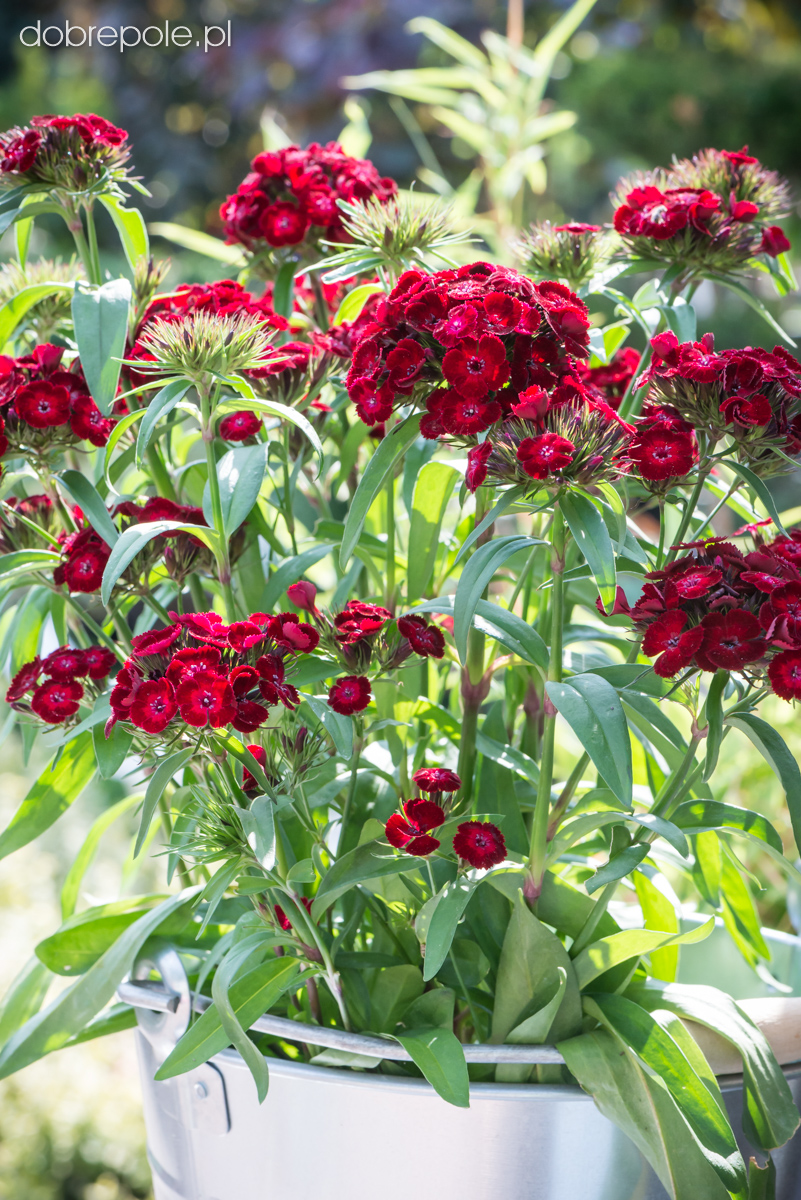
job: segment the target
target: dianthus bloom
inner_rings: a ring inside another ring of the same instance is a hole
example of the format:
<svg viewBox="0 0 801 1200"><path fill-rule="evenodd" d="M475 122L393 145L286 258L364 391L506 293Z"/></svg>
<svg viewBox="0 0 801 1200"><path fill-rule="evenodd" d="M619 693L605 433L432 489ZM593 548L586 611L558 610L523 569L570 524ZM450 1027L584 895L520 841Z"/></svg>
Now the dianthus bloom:
<svg viewBox="0 0 801 1200"><path fill-rule="evenodd" d="M126 131L115 126L104 118L92 113L67 116L46 115L32 117L30 127L17 127L0 134L0 174L15 184L34 184L79 193L111 178L119 182L125 179L125 166L130 154Z"/></svg>
<svg viewBox="0 0 801 1200"><path fill-rule="evenodd" d="M328 703L333 710L342 715L353 715L364 710L370 703L372 696L369 680L365 677L352 675L340 678L331 688L329 692Z"/></svg>
<svg viewBox="0 0 801 1200"><path fill-rule="evenodd" d="M413 774L413 781L422 792L428 793L455 792L461 788L462 782L458 774L446 768L437 767L435 768L421 768Z"/></svg>
<svg viewBox="0 0 801 1200"><path fill-rule="evenodd" d="M468 821L459 825L453 840L453 847L458 857L477 869L487 869L504 861L507 854L505 840L501 831L493 824L488 822Z"/></svg>
<svg viewBox="0 0 801 1200"><path fill-rule="evenodd" d="M255 253L266 248L296 247L308 240L316 246L320 240L345 241L346 236L337 200L366 201L374 198L383 203L396 194L397 186L393 180L380 177L372 163L348 156L337 143L315 144L305 147L291 146L258 154L251 163L251 170L234 193L225 200L220 210L227 241L239 243Z"/></svg>
<svg viewBox="0 0 801 1200"><path fill-rule="evenodd" d="M402 806L402 813L394 813L388 820L385 827L386 837L392 846L416 857L424 857L437 850L441 842L429 832L445 822L445 813L441 806L431 800L419 799L405 800Z"/></svg>
<svg viewBox="0 0 801 1200"><path fill-rule="evenodd" d="M15 710L34 715L49 724L61 724L77 714L87 692L87 699L94 700L100 688L117 661L115 655L105 647L75 648L64 644L41 660L38 656L19 670L13 679L6 694L6 700Z"/></svg>

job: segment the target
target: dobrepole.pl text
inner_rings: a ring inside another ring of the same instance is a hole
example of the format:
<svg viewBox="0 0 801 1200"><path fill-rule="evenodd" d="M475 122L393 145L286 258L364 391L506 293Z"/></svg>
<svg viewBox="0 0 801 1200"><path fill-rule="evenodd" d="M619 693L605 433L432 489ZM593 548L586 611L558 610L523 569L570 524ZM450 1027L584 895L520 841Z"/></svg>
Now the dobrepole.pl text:
<svg viewBox="0 0 801 1200"><path fill-rule="evenodd" d="M202 46L204 51L224 46L231 47L231 21L227 21L227 27L217 26L203 26L201 39L198 31L166 21L161 25L152 25L142 28L135 26L124 26L94 25L86 27L66 22L64 27L54 25L44 26L41 20L20 30L20 42L28 48L44 46L49 48L95 46L107 48L119 48L120 53L141 45L150 48Z"/></svg>

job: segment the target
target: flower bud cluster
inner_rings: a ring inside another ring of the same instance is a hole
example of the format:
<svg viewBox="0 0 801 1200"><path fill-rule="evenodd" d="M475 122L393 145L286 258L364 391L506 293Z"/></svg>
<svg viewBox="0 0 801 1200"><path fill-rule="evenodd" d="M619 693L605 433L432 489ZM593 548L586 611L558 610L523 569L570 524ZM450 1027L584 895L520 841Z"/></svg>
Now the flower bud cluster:
<svg viewBox="0 0 801 1200"><path fill-rule="evenodd" d="M587 282L609 261L613 247L612 239L600 226L581 223L571 223L555 226L546 221L532 225L522 235L515 248L523 273L536 280L561 279L575 290Z"/></svg>
<svg viewBox="0 0 801 1200"><path fill-rule="evenodd" d="M439 849L442 841L432 833L445 824L453 796L462 786L462 781L456 773L444 768L423 768L414 773L413 780L422 795L403 801L398 812L391 815L385 825L385 835L392 846L414 857L426 857ZM487 869L504 861L507 853L503 833L492 823L473 820L460 823L452 840L453 850L462 863L477 869Z"/></svg>
<svg viewBox="0 0 801 1200"><path fill-rule="evenodd" d="M105 189L110 181L124 179L126 175L125 165L131 155L126 132L96 114L76 114L72 116L45 115L33 117L30 126L17 127L0 134L0 182L10 185L33 184L49 189L74 193Z"/></svg>

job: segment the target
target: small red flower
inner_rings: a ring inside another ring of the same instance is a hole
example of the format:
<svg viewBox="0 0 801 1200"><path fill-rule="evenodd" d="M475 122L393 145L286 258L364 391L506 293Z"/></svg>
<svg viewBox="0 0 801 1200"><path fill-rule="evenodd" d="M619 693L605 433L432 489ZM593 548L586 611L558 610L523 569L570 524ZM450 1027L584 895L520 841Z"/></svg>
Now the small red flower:
<svg viewBox="0 0 801 1200"><path fill-rule="evenodd" d="M579 236L588 233L594 233L601 232L601 227L596 225L580 223L569 223L553 227L553 232L559 233L564 232Z"/></svg>
<svg viewBox="0 0 801 1200"><path fill-rule="evenodd" d="M456 436L464 436L483 432L502 417L502 406L495 400L489 402L476 398L469 398L454 392L449 395L439 408L438 414L441 424L445 431Z"/></svg>
<svg viewBox="0 0 801 1200"><path fill-rule="evenodd" d="M266 636L266 631L253 622L245 620L232 623L228 628L227 636L229 644L233 650L240 654L264 640Z"/></svg>
<svg viewBox="0 0 801 1200"><path fill-rule="evenodd" d="M199 648L194 647L177 650L173 654L165 675L175 689L180 683L203 670L215 671L221 660L221 651L215 646L205 645Z"/></svg>
<svg viewBox="0 0 801 1200"><path fill-rule="evenodd" d="M388 384L396 391L406 392L410 391L425 361L425 356L421 347L412 338L404 338L387 354L386 363L389 373Z"/></svg>
<svg viewBox="0 0 801 1200"><path fill-rule="evenodd" d="M180 636L182 627L179 623L175 623L161 629L154 629L135 636L131 639L133 657L142 657L159 654L167 651Z"/></svg>
<svg viewBox="0 0 801 1200"><path fill-rule="evenodd" d="M122 710L119 715L128 718L136 726L152 734L160 733L165 729L177 712L177 705L173 688L167 678L143 681L134 692L131 702L126 706L123 695L119 695L118 702ZM120 677L124 672L119 673L114 691L122 687ZM112 693L112 709L114 710L114 694Z"/></svg>
<svg viewBox="0 0 801 1200"><path fill-rule="evenodd" d="M307 217L292 203L279 201L269 206L263 213L259 223L261 232L269 244L274 247L299 244L304 239L310 223Z"/></svg>
<svg viewBox="0 0 801 1200"><path fill-rule="evenodd" d="M733 609L725 613L717 612L706 614L701 623L704 633L702 652L698 663L706 662L705 669L721 668L728 670L736 670L761 658L765 652L766 644L759 622L753 614L741 609Z"/></svg>
<svg viewBox="0 0 801 1200"><path fill-rule="evenodd" d="M28 129L23 133L9 141L2 150L2 158L0 162L0 171L4 172L25 173L34 165L42 139L41 135L37 129Z"/></svg>
<svg viewBox="0 0 801 1200"><path fill-rule="evenodd" d="M727 397L720 406L720 411L724 416L727 424L735 424L747 428L768 425L773 415L770 401L765 395L759 394L749 396L738 394Z"/></svg>
<svg viewBox="0 0 801 1200"><path fill-rule="evenodd" d="M490 292L484 298L483 303L487 318L493 331L501 335L512 333L516 328L521 317L523 309L521 301L514 297L502 292Z"/></svg>
<svg viewBox="0 0 801 1200"><path fill-rule="evenodd" d="M572 462L575 446L571 441L554 433L548 432L532 438L524 438L520 443L517 450L517 457L525 473L535 479L546 479L551 473L562 470Z"/></svg>
<svg viewBox="0 0 801 1200"><path fill-rule="evenodd" d="M763 231L762 241L760 247L760 252L765 253L772 257L777 257L779 254L787 252L791 249L791 243L780 226L775 225L767 228Z"/></svg>
<svg viewBox="0 0 801 1200"><path fill-rule="evenodd" d="M421 791L427 793L456 792L461 788L462 782L459 776L454 772L445 768L421 768L413 774L413 781Z"/></svg>
<svg viewBox="0 0 801 1200"><path fill-rule="evenodd" d="M435 625L427 623L425 619L417 615L399 618L397 623L399 632L408 640L412 650L417 654L423 657L431 657L442 659L444 655L445 643L444 636L441 630Z"/></svg>
<svg viewBox="0 0 801 1200"><path fill-rule="evenodd" d="M299 621L297 614L291 613L282 613L267 619L267 631L270 638L277 644L295 652L309 653L315 649L319 643L319 634L315 628L309 624Z"/></svg>
<svg viewBox="0 0 801 1200"><path fill-rule="evenodd" d="M329 691L328 704L336 712L342 715L352 715L365 709L369 704L372 697L369 679L367 677L351 675L342 678L336 681Z"/></svg>
<svg viewBox="0 0 801 1200"><path fill-rule="evenodd" d="M86 662L85 651L66 646L61 646L46 657L41 664L43 672L52 679L61 682L66 682L88 675L88 663Z"/></svg>
<svg viewBox="0 0 801 1200"><path fill-rule="evenodd" d="M486 479L488 471L487 463L492 451L492 445L486 441L470 449L467 456L467 467L465 475L465 482L469 492L474 493L483 484Z"/></svg>
<svg viewBox="0 0 801 1200"><path fill-rule="evenodd" d="M768 675L772 689L776 695L788 701L801 699L801 650L785 650L772 659L768 667Z"/></svg>
<svg viewBox="0 0 801 1200"><path fill-rule="evenodd" d="M509 377L509 366L506 360L506 352L503 342L495 335L484 335L479 340L467 338L446 353L443 360L443 372L446 379L463 397L471 399L482 399L490 391L502 387Z"/></svg>
<svg viewBox="0 0 801 1200"><path fill-rule="evenodd" d="M689 213L686 207L670 203L669 197L653 185L634 189L625 197L625 203L616 210L614 216L614 228L619 234L650 237L659 240L668 240L688 224Z"/></svg>
<svg viewBox="0 0 801 1200"><path fill-rule="evenodd" d="M722 580L722 572L717 568L699 565L689 567L680 574L671 576L671 581L681 599L686 600L701 598L709 593L713 587Z"/></svg>
<svg viewBox="0 0 801 1200"><path fill-rule="evenodd" d="M246 410L232 413L224 417L220 422L218 430L219 436L224 440L232 442L240 442L257 435L262 430L262 420L256 413Z"/></svg>
<svg viewBox="0 0 801 1200"><path fill-rule="evenodd" d="M300 697L296 688L285 681L285 672L282 660L277 655L266 655L259 658L256 664L259 680L258 684L260 693L269 705L280 702L289 709L294 709L300 703Z"/></svg>
<svg viewBox="0 0 801 1200"><path fill-rule="evenodd" d="M86 440L96 447L102 447L106 445L110 434L114 427L115 422L103 416L92 398L86 395L79 395L72 403L69 421L70 427L75 436Z"/></svg>
<svg viewBox="0 0 801 1200"><path fill-rule="evenodd" d="M177 622L196 640L223 648L227 646L227 637L228 627L220 615L213 611L202 613L191 613L180 615L176 612L170 611L169 615L172 621Z"/></svg>
<svg viewBox="0 0 801 1200"><path fill-rule="evenodd" d="M311 582L305 581L300 581L287 587L287 594L289 601L302 610L313 614L317 611L315 603L317 588Z"/></svg>
<svg viewBox="0 0 801 1200"><path fill-rule="evenodd" d="M176 691L176 698L182 719L188 724L199 728L207 726L218 728L230 723L237 716L237 708L233 690L229 681L213 671L201 670L181 682Z"/></svg>
<svg viewBox="0 0 801 1200"><path fill-rule="evenodd" d="M92 593L100 589L106 564L112 550L98 538L88 543L80 552L69 554L67 560L60 569L64 578L53 578L58 582L65 582L70 593Z"/></svg>
<svg viewBox="0 0 801 1200"><path fill-rule="evenodd" d="M471 866L478 869L487 869L504 861L507 855L505 840L498 826L488 822L468 821L459 825L453 840L453 848L457 855Z"/></svg>
<svg viewBox="0 0 801 1200"><path fill-rule="evenodd" d="M54 681L41 684L35 691L31 700L31 707L34 713L50 724L60 724L78 711L80 701L84 694L84 688L76 681Z"/></svg>
<svg viewBox="0 0 801 1200"><path fill-rule="evenodd" d="M628 454L643 479L653 482L682 477L691 471L696 459L694 439L692 435L661 428L651 428L641 432L635 441L630 444Z"/></svg>
<svg viewBox="0 0 801 1200"><path fill-rule="evenodd" d="M704 640L704 629L699 625L686 630L688 615L678 609L662 613L647 629L643 638L642 647L643 653L650 657L659 656L654 665L654 672L662 678L670 677L689 666Z"/></svg>
<svg viewBox="0 0 801 1200"><path fill-rule="evenodd" d="M249 770L246 767L243 771L242 788L244 792L249 793L257 790L259 786L256 780ZM262 768L266 766L266 753L265 748L259 745L252 744L247 746L247 748Z"/></svg>
<svg viewBox="0 0 801 1200"><path fill-rule="evenodd" d="M411 855L421 857L430 854L441 845L438 839L430 835L429 831L443 825L445 818L445 813L441 806L430 800L410 799L403 803L403 813L394 813L386 823L385 832L387 839L393 847L404 850Z"/></svg>
<svg viewBox="0 0 801 1200"><path fill-rule="evenodd" d="M17 414L32 427L38 429L59 426L67 423L70 413L70 397L66 388L41 381L22 388L15 396L14 404Z"/></svg>
<svg viewBox="0 0 801 1200"><path fill-rule="evenodd" d="M5 698L8 703L21 699L25 694L38 684L42 671L41 660L37 657L29 663L23 665L13 678L10 685Z"/></svg>
<svg viewBox="0 0 801 1200"><path fill-rule="evenodd" d="M337 631L337 639L344 644L349 645L378 632L392 616L390 611L380 606L355 600L347 601L345 609L334 617L334 625Z"/></svg>
<svg viewBox="0 0 801 1200"><path fill-rule="evenodd" d="M110 649L102 646L92 646L82 652L88 677L93 680L98 681L106 678L109 674L117 661L116 657Z"/></svg>
<svg viewBox="0 0 801 1200"><path fill-rule="evenodd" d="M247 700L237 700L236 705L236 713L231 722L233 728L240 732L248 734L253 733L269 719L269 710L258 702Z"/></svg>
<svg viewBox="0 0 801 1200"><path fill-rule="evenodd" d="M513 415L520 419L541 422L549 409L549 399L547 391L543 388L535 385L527 389L520 394L518 403L513 406L512 411Z"/></svg>

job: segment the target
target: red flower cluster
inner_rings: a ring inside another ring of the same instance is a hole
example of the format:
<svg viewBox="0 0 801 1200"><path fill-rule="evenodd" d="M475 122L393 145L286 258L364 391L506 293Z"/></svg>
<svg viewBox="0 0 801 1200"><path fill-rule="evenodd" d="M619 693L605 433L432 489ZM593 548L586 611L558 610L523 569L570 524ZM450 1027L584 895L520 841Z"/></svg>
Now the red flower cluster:
<svg viewBox="0 0 801 1200"><path fill-rule="evenodd" d="M425 857L438 849L442 842L430 832L444 824L446 817L443 796L458 791L462 785L458 774L444 768L422 768L412 776L420 791L427 794L427 798L419 797L403 801L400 812L392 814L386 823L385 832L387 839L392 846L416 857ZM453 849L458 857L474 868L487 869L504 861L506 857L506 844L501 832L494 824L476 821L468 821L460 824L453 839Z"/></svg>
<svg viewBox="0 0 801 1200"><path fill-rule="evenodd" d="M220 210L227 241L240 243L253 252L266 247L297 246L307 240L346 241L337 200L364 201L375 198L384 203L396 194L397 186L393 180L380 177L371 162L347 156L337 143L313 144L305 149L295 146L260 153L252 161L251 170L234 194L226 199Z"/></svg>
<svg viewBox="0 0 801 1200"><path fill-rule="evenodd" d="M591 367L582 362L576 362L575 367L578 377L593 398L603 400L616 410L637 370L641 357L638 351L631 347L623 347L618 350L608 364Z"/></svg>
<svg viewBox="0 0 801 1200"><path fill-rule="evenodd" d="M30 354L16 359L5 355L0 356L0 457L8 451L41 454L56 446L72 445L85 440L98 448L105 445L116 421L103 417L92 398L77 361L68 369L61 369L64 347L43 344L35 347Z"/></svg>
<svg viewBox="0 0 801 1200"><path fill-rule="evenodd" d="M34 714L48 724L62 724L77 713L88 686L93 696L99 690L92 686L105 680L117 661L115 655L105 647L97 646L86 649L78 649L64 645L42 659L38 657L23 666L15 676L6 694L6 701L17 711Z"/></svg>
<svg viewBox="0 0 801 1200"><path fill-rule="evenodd" d="M16 127L0 135L0 173L9 176L22 176L21 183L37 182L50 186L70 185L76 190L84 190L111 171L118 177L130 153L127 143L127 133L96 114L76 114L72 116L34 116L29 127Z"/></svg>
<svg viewBox="0 0 801 1200"><path fill-rule="evenodd" d="M650 386L649 397L667 401L668 411L677 433L681 422L685 422L684 433L692 426L714 442L725 436L733 438L738 457L762 475L786 469L786 462L776 450L792 456L801 452L801 363L779 345L772 352L752 347L715 351L713 334L705 334L700 341L680 344L673 332L665 332L651 339L652 359L650 367L638 380L638 386Z"/></svg>
<svg viewBox="0 0 801 1200"><path fill-rule="evenodd" d="M363 329L347 379L348 392L362 420L371 425L388 420L395 402L424 401L427 412L420 430L427 437L476 435L509 415L520 394L533 385L551 389L573 368L569 355L587 356L589 322L585 305L566 286L553 282L535 283L514 270L478 262L457 269L426 274L415 269L404 273L389 296L377 303L375 320Z"/></svg>
<svg viewBox="0 0 801 1200"><path fill-rule="evenodd" d="M653 670L664 678L692 668L708 671L765 671L772 690L786 700L801 699L801 528L745 553L724 539L715 538L681 547L689 551L662 569L649 574L641 596L631 608L619 590L614 611L627 613L643 633L642 652L656 659Z"/></svg>
<svg viewBox="0 0 801 1200"><path fill-rule="evenodd" d="M650 402L645 404L642 413L635 423L635 433L628 449L628 455L635 470L644 481L655 486L651 490L658 491L670 487L676 480L685 476L692 470L697 460L697 446L693 426L683 419L675 409L667 405L660 406Z"/></svg>
<svg viewBox="0 0 801 1200"><path fill-rule="evenodd" d="M690 160L677 160L668 171L661 170L620 182L613 226L631 251L640 256L667 262L681 262L686 270L723 272L741 267L757 254L777 255L791 246L780 227L772 223L788 213L788 188L776 173L766 170L745 148L738 152L705 149Z"/></svg>

